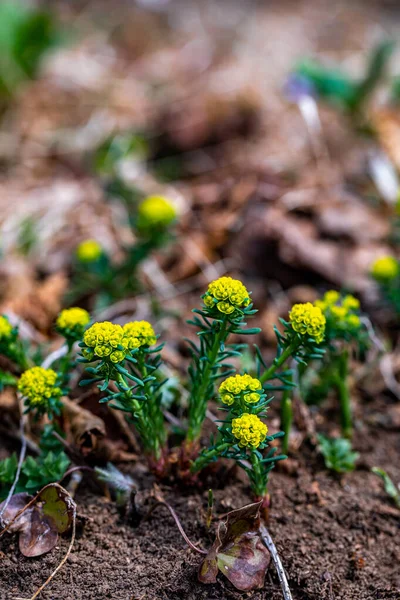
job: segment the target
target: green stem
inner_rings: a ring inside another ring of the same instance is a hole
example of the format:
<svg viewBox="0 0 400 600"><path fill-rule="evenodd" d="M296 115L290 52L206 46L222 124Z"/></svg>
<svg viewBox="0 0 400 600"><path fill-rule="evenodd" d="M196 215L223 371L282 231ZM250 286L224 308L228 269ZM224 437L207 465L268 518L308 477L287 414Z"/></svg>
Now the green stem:
<svg viewBox="0 0 400 600"><path fill-rule="evenodd" d="M125 396L126 399L130 401L131 407L131 412L134 417L137 421L138 425L138 430L141 435L143 444L147 451L149 445L144 433L149 430L148 425L143 411L143 407L141 402L135 398L133 398L133 394L131 388L122 374L118 372L116 382L120 390Z"/></svg>
<svg viewBox="0 0 400 600"><path fill-rule="evenodd" d="M201 470L210 463L213 459L217 457L226 449L230 447L230 443L223 442L217 445L212 449L204 450L202 452L194 462L192 465L191 470L192 473L195 473Z"/></svg>
<svg viewBox="0 0 400 600"><path fill-rule="evenodd" d="M282 440L282 451L284 454L288 454L289 443L289 439L293 418L293 414L291 394L291 389L285 389L282 395L281 402L281 429L285 434ZM288 379L292 380L292 375L288 375Z"/></svg>
<svg viewBox="0 0 400 600"><path fill-rule="evenodd" d="M207 355L207 360L203 371L198 373L198 377L201 378L200 385L194 389L189 399L189 427L187 436L187 440L192 443L200 437L202 425L205 418L207 406L207 391L210 385L210 378L213 372L220 350L221 344L225 342L229 333L227 330L227 319L225 317L218 332L216 332L213 343Z"/></svg>
<svg viewBox="0 0 400 600"><path fill-rule="evenodd" d="M348 438L352 438L352 416L351 401L348 383L348 351L343 351L338 357L338 366L335 382L339 398L340 405L342 429L344 437Z"/></svg>
<svg viewBox="0 0 400 600"><path fill-rule="evenodd" d="M253 474L252 489L254 494L258 497L265 497L267 494L267 487L266 483L265 478L262 471L262 466L256 452L252 449L250 457L250 461L252 466Z"/></svg>
<svg viewBox="0 0 400 600"><path fill-rule="evenodd" d="M156 460L160 460L162 453L162 449L165 443L164 415L157 404L157 398L153 391L152 386L150 381L144 383L144 390L146 398L146 403L144 407L144 412L147 412L148 417L148 421L151 425L151 429L148 433L150 439L149 443L152 447L152 451ZM148 376L148 370L145 363L145 355L140 350L137 356L138 366L142 379L146 379Z"/></svg>
<svg viewBox="0 0 400 600"><path fill-rule="evenodd" d="M279 357L275 358L272 364L260 377L261 383L264 383L275 377L276 370L280 368L299 346L300 342L296 340L285 349Z"/></svg>

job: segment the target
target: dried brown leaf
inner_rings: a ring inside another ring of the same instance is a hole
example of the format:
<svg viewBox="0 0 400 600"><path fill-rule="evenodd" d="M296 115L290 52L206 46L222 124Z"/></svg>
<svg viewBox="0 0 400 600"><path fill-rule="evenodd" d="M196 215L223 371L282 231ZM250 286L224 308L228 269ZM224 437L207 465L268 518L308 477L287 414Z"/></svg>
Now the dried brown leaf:
<svg viewBox="0 0 400 600"><path fill-rule="evenodd" d="M259 534L260 520L260 512L261 501L230 512L227 516L226 521L219 524L214 543L199 569L199 580L204 583L215 583L219 569L237 589L244 591L263 588L266 571L270 562L270 554L262 542Z"/></svg>
<svg viewBox="0 0 400 600"><path fill-rule="evenodd" d="M104 437L106 432L104 422L101 418L67 398L63 398L63 415L67 418L74 441L83 455L87 455L98 447L98 441Z"/></svg>
<svg viewBox="0 0 400 600"><path fill-rule="evenodd" d="M58 538L58 532L53 520L43 514L41 509L36 506L30 512L29 524L20 532L19 539L19 548L22 554L27 557L33 557L42 555L50 551L56 546Z"/></svg>

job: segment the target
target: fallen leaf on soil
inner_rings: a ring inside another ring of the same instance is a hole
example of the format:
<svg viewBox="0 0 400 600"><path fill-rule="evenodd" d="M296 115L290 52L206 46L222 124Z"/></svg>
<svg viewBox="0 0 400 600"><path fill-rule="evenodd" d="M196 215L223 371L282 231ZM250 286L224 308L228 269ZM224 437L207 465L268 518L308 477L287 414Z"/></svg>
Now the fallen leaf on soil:
<svg viewBox="0 0 400 600"><path fill-rule="evenodd" d="M31 557L39 556L50 551L56 546L58 539L58 534L66 531L72 523L74 508L70 496L58 485L49 484L37 496L35 501L23 511L29 502L33 501L33 497L26 493L20 493L12 496L3 515L5 522L10 523L7 530L12 533L19 533L19 549L24 556ZM21 515L13 522L17 514L23 510ZM4 503L0 504L1 509Z"/></svg>
<svg viewBox="0 0 400 600"><path fill-rule="evenodd" d="M75 443L78 447L81 453L85 456L97 448L99 440L105 436L105 425L102 419L88 410L82 407L78 404L64 397L63 400L63 415L67 418L72 435Z"/></svg>
<svg viewBox="0 0 400 600"><path fill-rule="evenodd" d="M31 512L29 521L27 522L27 526L20 531L19 540L19 548L22 554L27 557L33 557L42 555L50 551L56 546L58 538L58 533L52 521L42 513L40 509L34 507Z"/></svg>
<svg viewBox="0 0 400 600"><path fill-rule="evenodd" d="M260 522L260 516L259 512L261 501L230 512L227 516L226 521L219 524L214 543L200 567L198 578L202 583L215 583L219 569L236 588L243 591L249 591L263 587L265 574L270 562L270 553L262 543L259 532Z"/></svg>

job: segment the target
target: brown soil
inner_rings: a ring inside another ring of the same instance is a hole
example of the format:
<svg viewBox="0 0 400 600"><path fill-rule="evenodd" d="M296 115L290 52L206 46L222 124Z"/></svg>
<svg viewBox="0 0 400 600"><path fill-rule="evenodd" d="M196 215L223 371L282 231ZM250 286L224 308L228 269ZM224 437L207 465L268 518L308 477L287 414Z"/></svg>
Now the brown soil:
<svg viewBox="0 0 400 600"><path fill-rule="evenodd" d="M355 445L362 455L359 467L355 472L339 477L329 474L312 447L302 447L302 463L292 473L273 472L270 489L273 497L270 529L287 572L294 600L396 600L400 599L399 542L400 512L392 507L379 481L368 469L375 464L387 469L396 482L400 480L400 467L397 460L400 448L399 431L371 429L358 431ZM242 598L281 600L282 596L274 567L270 566L264 589L247 595L239 593L221 575L217 584L209 586L198 583L196 573L201 557L186 547L172 519L166 510L159 508L148 521L142 521L137 527L127 526L113 503L94 493L86 492L76 497L80 514L87 518L66 565L42 595L42 599L151 600L231 600ZM48 555L34 559L21 557L15 536L8 536L3 542L0 562L1 600L30 597L55 567L67 549L67 539L63 540L59 547ZM190 538L206 549L211 543L204 524L206 493L196 490L183 494L181 489L162 485L162 491L181 517L185 529ZM215 481L216 513L220 515L250 501L246 486L239 480L231 480L231 484L219 490ZM151 481L143 479L143 470L132 470L144 489L150 489ZM371 407L366 412L367 420L377 416Z"/></svg>

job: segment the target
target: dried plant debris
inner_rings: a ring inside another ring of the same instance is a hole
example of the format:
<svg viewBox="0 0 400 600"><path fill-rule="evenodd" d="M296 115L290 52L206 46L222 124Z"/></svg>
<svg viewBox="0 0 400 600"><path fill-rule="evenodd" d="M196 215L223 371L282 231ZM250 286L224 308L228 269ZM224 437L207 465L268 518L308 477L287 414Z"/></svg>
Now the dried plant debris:
<svg viewBox="0 0 400 600"><path fill-rule="evenodd" d="M56 546L59 533L64 533L71 525L74 513L73 502L69 494L58 485L50 484L41 490L37 496L33 497L25 492L16 494L11 499L3 515L3 519L7 524L4 530L19 534L19 547L22 554L28 557L40 556L50 551ZM4 506L2 502L0 509Z"/></svg>
<svg viewBox="0 0 400 600"><path fill-rule="evenodd" d="M271 559L270 554L261 540L260 531L260 509L262 502L258 502L230 512L227 516L226 521L219 523L214 543L200 567L198 576L200 581L204 583L216 583L218 571L224 574L235 587L242 591L249 591L263 587L265 575Z"/></svg>

